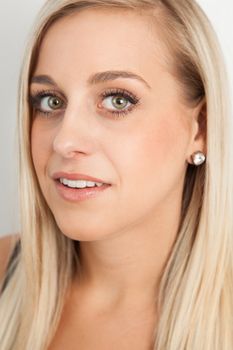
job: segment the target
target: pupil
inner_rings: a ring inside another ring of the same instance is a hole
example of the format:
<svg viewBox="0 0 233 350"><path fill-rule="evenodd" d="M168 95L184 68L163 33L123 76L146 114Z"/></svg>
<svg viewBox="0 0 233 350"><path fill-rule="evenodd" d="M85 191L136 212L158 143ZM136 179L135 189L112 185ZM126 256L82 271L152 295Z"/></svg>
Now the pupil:
<svg viewBox="0 0 233 350"><path fill-rule="evenodd" d="M117 97L114 98L114 101L117 105L117 107L124 108L125 106L125 101L127 105L127 100L126 102L125 98L117 96Z"/></svg>
<svg viewBox="0 0 233 350"><path fill-rule="evenodd" d="M58 108L60 105L60 101L56 98L52 97L54 98L50 98L49 100L49 104L51 108Z"/></svg>

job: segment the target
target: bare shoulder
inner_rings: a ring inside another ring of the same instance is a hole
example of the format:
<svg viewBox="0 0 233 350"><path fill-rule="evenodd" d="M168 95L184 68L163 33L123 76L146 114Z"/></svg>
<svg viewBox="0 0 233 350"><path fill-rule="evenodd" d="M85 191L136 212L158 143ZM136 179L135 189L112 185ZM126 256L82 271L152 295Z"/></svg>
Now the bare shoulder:
<svg viewBox="0 0 233 350"><path fill-rule="evenodd" d="M0 281L1 281L6 271L8 263L13 252L14 248L16 244L20 239L20 234L17 233L15 234L8 235L1 238L0 239Z"/></svg>

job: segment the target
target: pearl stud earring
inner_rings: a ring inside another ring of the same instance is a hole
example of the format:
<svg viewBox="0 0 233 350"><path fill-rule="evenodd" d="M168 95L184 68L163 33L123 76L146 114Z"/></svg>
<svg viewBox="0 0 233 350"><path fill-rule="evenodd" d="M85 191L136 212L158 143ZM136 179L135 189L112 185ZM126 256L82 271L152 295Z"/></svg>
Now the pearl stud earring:
<svg viewBox="0 0 233 350"><path fill-rule="evenodd" d="M206 158L204 154L200 151L196 151L198 152L193 153L191 157L194 165L198 166L204 163Z"/></svg>

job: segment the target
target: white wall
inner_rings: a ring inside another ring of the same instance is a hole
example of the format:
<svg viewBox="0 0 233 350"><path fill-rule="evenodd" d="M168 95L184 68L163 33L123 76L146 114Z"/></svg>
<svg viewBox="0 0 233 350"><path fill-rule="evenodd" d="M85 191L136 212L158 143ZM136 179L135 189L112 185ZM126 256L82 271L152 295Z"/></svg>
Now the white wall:
<svg viewBox="0 0 233 350"><path fill-rule="evenodd" d="M0 99L1 105L0 154L0 235L17 232L19 227L18 218L17 184L16 153L16 139L15 135L16 117L16 100L17 84L19 69L26 37L38 9L43 4L44 0L20 0L6 1L0 0ZM231 85L233 85L233 36L232 23L233 3L229 0L197 0L202 7L212 22L220 40L225 57L230 76Z"/></svg>
<svg viewBox="0 0 233 350"><path fill-rule="evenodd" d="M10 233L17 232L19 226L18 221L17 182L16 155L16 113L17 87L19 70L27 34L32 23L36 13L43 2L42 0L19 0L6 1L0 0L0 101L1 105L0 112L1 123L0 134L0 223L0 235L4 235Z"/></svg>

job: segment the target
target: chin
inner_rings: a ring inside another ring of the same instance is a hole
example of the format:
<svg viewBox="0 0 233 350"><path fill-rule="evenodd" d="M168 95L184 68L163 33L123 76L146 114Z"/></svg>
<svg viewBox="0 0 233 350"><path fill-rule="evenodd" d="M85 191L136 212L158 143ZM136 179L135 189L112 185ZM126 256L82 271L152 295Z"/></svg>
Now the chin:
<svg viewBox="0 0 233 350"><path fill-rule="evenodd" d="M73 240L82 241L98 241L103 239L106 238L106 235L109 235L109 231L105 234L106 227L105 226L105 230L97 225L94 226L96 227L90 227L92 226L86 224L85 226L79 225L77 225L77 221L75 225L71 225L71 223L67 224L63 222L62 223L57 222L57 224L61 232L67 237Z"/></svg>

